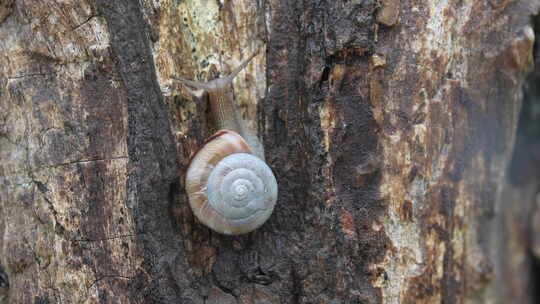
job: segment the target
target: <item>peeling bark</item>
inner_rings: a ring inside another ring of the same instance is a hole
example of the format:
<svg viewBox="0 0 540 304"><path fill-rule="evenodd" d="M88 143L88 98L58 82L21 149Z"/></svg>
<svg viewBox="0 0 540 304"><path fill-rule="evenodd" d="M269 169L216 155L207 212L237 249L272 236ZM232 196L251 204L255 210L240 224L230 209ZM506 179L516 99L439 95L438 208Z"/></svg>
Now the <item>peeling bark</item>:
<svg viewBox="0 0 540 304"><path fill-rule="evenodd" d="M539 1L439 1L431 3L398 0L304 1L267 0L249 1L45 1L0 1L0 303L23 303L511 303L534 303L538 300L530 287L539 280L538 198L537 151L519 161L521 151L539 150L534 139L518 140L508 175L516 134L525 84L525 110L535 106L537 70L525 81L538 57L533 20L540 6ZM264 42L265 48L234 81L235 96L243 116L264 140L267 161L279 180L279 202L270 220L254 233L233 237L216 234L196 221L187 203L183 179L191 155L215 129L206 105L194 102L170 76L206 81L226 73Z"/></svg>

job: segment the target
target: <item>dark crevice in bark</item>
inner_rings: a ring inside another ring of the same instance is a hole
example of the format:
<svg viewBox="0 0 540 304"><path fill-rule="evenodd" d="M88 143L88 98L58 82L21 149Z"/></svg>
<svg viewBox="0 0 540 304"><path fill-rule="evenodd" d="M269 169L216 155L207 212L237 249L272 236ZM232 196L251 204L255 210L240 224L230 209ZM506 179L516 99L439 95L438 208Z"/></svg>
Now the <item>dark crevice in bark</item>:
<svg viewBox="0 0 540 304"><path fill-rule="evenodd" d="M528 291L531 303L538 303L540 300L540 289L537 287L540 282L540 258L535 250L538 245L535 236L539 233L538 228L534 221L539 219L534 215L540 212L537 201L538 193L540 189L540 42L538 38L540 33L540 14L533 19L533 27L536 39L534 44L533 53L534 70L528 76L523 88L523 101L516 133L516 141L512 158L509 168L508 179L512 184L520 189L525 189L527 185L532 185L536 190L532 198L524 195L527 200L520 202L510 202L515 204L519 203L526 204L523 208L530 211L527 217L528 223L525 238L527 239L529 248L526 255L527 262L529 266L528 279Z"/></svg>
<svg viewBox="0 0 540 304"><path fill-rule="evenodd" d="M236 299L238 299L238 295L236 294L235 294L234 290L226 286L220 280L216 274L215 270L211 272L213 280L213 282L216 284L213 284L223 292L232 296Z"/></svg>
<svg viewBox="0 0 540 304"><path fill-rule="evenodd" d="M529 134L530 139L535 143L531 150L534 156L533 160L536 166L532 166L536 169L536 174L535 178L538 186L540 186L540 165L537 164L540 162L540 43L539 39L540 33L540 15L536 15L534 21L534 32L536 37L533 50L533 55L535 68L529 77L526 84L524 98L524 106L521 114L519 127L525 129L524 131ZM531 298L533 302L538 303L540 300L540 288L536 288L540 285L540 258L530 249L528 253L531 259L530 282ZM530 239L539 232L534 230L534 218L531 216L530 220L531 222L529 234ZM538 209L538 203L535 208L534 213L540 212ZM533 240L530 240L530 247L534 246ZM532 204L536 203L533 200Z"/></svg>
<svg viewBox="0 0 540 304"><path fill-rule="evenodd" d="M538 287L540 283L540 261L538 258L534 258L534 254L530 251L529 250L529 255L533 257L531 263L531 270L530 285L532 302L534 303L538 303L540 299L540 288L538 288Z"/></svg>
<svg viewBox="0 0 540 304"><path fill-rule="evenodd" d="M71 28L73 29L70 30L74 31L78 29L86 24L92 20L94 18L99 16L96 15L90 15L88 18L81 23Z"/></svg>
<svg viewBox="0 0 540 304"><path fill-rule="evenodd" d="M174 140L170 131L169 118L157 80L150 48L149 27L144 18L139 2L127 1L97 1L98 11L106 20L110 31L112 50L118 71L122 78L127 97L128 123L128 147L129 161L128 166L133 173L128 176L126 206L131 209L136 227L136 238L144 259L142 275L141 279L134 278L129 285L138 287L130 289L132 295L138 298L141 303L176 303L181 301L180 291L175 287L174 274L166 275L167 269L174 269L175 256L182 250L180 237L176 230L170 215L171 193L177 192L170 186L177 177L177 169Z"/></svg>
<svg viewBox="0 0 540 304"><path fill-rule="evenodd" d="M321 79L319 85L319 89L321 89L321 87L324 83L328 81L329 77L329 73L330 73L331 66L327 64L324 68L322 74Z"/></svg>
<svg viewBox="0 0 540 304"><path fill-rule="evenodd" d="M293 294L292 295L292 303L301 303L300 301L302 294L302 287L301 280L299 277L299 275L295 269L293 268L291 271L291 278Z"/></svg>
<svg viewBox="0 0 540 304"><path fill-rule="evenodd" d="M532 178L539 178L538 174L540 161L540 51L538 37L538 33L540 33L540 18L537 17L534 24L534 28L536 39L533 52L535 68L528 77L524 85L524 96L517 129L516 140L513 156L510 164L509 179L514 185L519 185L527 182Z"/></svg>
<svg viewBox="0 0 540 304"><path fill-rule="evenodd" d="M58 213L56 209L55 210L54 205L53 203L48 196L49 189L47 187L44 183L37 180L33 179L33 182L36 186L39 191L42 195L43 198L48 205L49 210L54 219L55 223L54 226L54 230L57 235L67 240L69 240L70 239L66 229L65 229L61 223L58 218ZM38 218L41 223L41 218L40 220L38 216Z"/></svg>

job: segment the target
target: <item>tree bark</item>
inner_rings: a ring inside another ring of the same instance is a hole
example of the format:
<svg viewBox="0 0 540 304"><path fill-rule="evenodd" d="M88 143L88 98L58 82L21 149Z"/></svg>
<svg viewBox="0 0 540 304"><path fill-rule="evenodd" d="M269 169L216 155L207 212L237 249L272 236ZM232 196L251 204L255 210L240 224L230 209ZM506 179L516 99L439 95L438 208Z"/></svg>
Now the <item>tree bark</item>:
<svg viewBox="0 0 540 304"><path fill-rule="evenodd" d="M74 303L537 303L533 285L538 278L539 241L533 237L540 220L537 198L540 178L537 173L524 174L540 158L534 153L520 163L519 151L540 151L535 141L518 141L510 172L506 171L512 157L525 83L526 109L539 105L537 91L538 69L525 80L540 55L534 45L540 1L431 1L370 0L302 1L270 0L246 1L136 1L124 0L68 1L0 1L0 303ZM215 129L206 105L192 100L172 76L205 81L225 74L263 43L266 47L235 80L234 93L242 114L263 140L267 159L279 182L279 199L270 221L252 233L234 237L217 234L196 221L188 205L183 179L191 156Z"/></svg>

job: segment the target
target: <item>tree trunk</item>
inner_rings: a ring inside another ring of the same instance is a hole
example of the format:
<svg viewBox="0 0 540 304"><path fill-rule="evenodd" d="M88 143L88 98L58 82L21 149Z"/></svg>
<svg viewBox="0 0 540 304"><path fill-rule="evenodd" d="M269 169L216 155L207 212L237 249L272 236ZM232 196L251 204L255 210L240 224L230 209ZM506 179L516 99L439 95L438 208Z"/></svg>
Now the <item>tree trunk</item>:
<svg viewBox="0 0 540 304"><path fill-rule="evenodd" d="M539 169L540 140L519 140L509 175L505 171L511 160L525 83L527 99L522 121L540 121L532 109L538 109L538 70L526 81L534 59L535 18L540 1L432 1L428 3L392 0L287 1L283 0L155 1L74 1L0 0L0 303L52 303L538 303L533 287L538 278L540 244L533 231L540 232ZM206 104L193 100L172 76L206 81L225 74L265 41L263 50L235 80L233 93L244 117L264 141L267 162L279 181L279 199L273 215L260 229L242 236L223 236L197 222L188 205L183 179L191 156L215 129ZM540 132L524 132L525 136L540 138Z"/></svg>

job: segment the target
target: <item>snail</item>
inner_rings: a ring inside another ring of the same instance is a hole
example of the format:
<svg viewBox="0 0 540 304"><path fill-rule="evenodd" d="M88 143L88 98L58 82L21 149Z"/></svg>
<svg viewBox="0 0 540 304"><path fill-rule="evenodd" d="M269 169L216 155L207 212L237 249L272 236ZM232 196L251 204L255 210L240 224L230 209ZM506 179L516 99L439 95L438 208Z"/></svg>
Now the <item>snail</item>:
<svg viewBox="0 0 540 304"><path fill-rule="evenodd" d="M236 235L250 232L261 226L271 215L277 200L277 181L270 167L265 163L263 146L255 134L245 123L236 109L232 86L232 82L236 75L257 55L258 50L247 58L227 76L218 78L205 83L192 81L179 77L172 77L186 86L186 90L191 94L199 97L206 96L209 101L212 115L219 131L210 137L196 153L192 158L187 171L185 179L186 190L191 208L198 220L216 232L229 235ZM189 87L197 89L192 91Z"/></svg>

